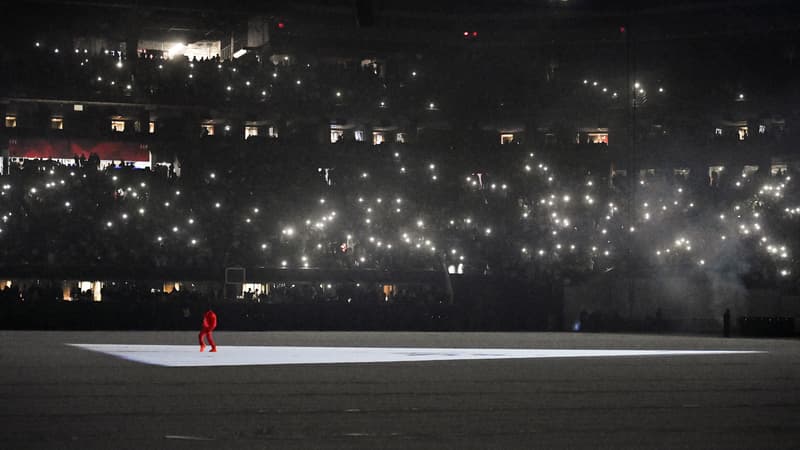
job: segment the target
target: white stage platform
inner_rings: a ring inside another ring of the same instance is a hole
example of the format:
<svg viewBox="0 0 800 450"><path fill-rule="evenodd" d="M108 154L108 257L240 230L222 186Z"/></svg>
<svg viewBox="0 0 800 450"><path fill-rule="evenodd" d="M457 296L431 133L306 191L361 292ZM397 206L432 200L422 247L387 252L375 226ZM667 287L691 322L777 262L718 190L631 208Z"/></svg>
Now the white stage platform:
<svg viewBox="0 0 800 450"><path fill-rule="evenodd" d="M471 360L553 358L639 357L712 355L762 353L757 351L705 350L657 350L579 349L514 349L492 348L405 348L383 347L313 347L291 346L219 346L217 353L210 353L208 346L202 354L197 345L131 345L109 344L75 344L69 345L145 364L169 367L238 366L305 364L336 364Z"/></svg>

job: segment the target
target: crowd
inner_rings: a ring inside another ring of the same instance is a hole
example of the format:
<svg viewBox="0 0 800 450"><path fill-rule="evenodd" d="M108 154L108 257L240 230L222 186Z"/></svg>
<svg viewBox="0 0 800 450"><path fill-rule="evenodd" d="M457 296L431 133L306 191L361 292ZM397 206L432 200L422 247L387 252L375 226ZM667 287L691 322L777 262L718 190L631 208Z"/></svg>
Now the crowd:
<svg viewBox="0 0 800 450"><path fill-rule="evenodd" d="M492 149L453 146L336 144L335 154L289 140L203 141L197 149L181 155L181 171L137 169L122 161L99 170L96 158L69 164L40 160L13 162L0 190L0 263L4 266L36 266L185 268L220 273L225 266L396 270L446 270L453 273L568 279L615 270L724 271L769 282L797 281L800 208L797 184L788 169L728 167L721 171L642 171L622 178L549 164L546 157L512 144ZM269 102L275 111L287 111L308 101L323 115L329 108L394 98L396 102L416 102L422 98L398 89L410 80L383 79L372 66L330 66L262 61L251 55L232 61L177 58L170 60L143 54L133 59L111 51L92 56L80 49L62 49L36 42L36 57L20 59L6 75L11 91L35 86L39 94L71 92L77 98L136 96L154 102ZM24 83L24 77L55 77L64 83Z"/></svg>
<svg viewBox="0 0 800 450"><path fill-rule="evenodd" d="M139 101L149 103L193 105L217 105L221 104L260 105L266 102L280 111L289 112L310 106L320 111L368 106L374 109L388 106L388 98L396 99L392 106L399 107L404 102L416 99L410 86L383 76L374 64L334 62L314 59L299 63L279 58L274 61L255 54L249 54L234 60L177 56L172 58L145 53L130 55L117 51L103 50L93 55L84 49L60 48L57 43L36 41L31 51L5 54L5 66L14 68L0 75L7 96L63 97L110 101ZM414 107L424 107L420 99ZM406 78L416 77L409 73Z"/></svg>
<svg viewBox="0 0 800 450"><path fill-rule="evenodd" d="M243 151L217 151L218 157L196 162L179 177L134 168L121 162L98 171L92 164L67 165L35 160L13 165L2 181L2 245L0 256L3 265L180 267L218 271L230 266L399 270L448 270L457 273L575 276L623 268L666 270L725 270L774 281L796 278L797 221L800 217L796 184L789 173L745 173L711 178L706 174L645 174L635 182L582 173L563 173L517 146L493 157L442 152L436 158L411 146L362 146L337 155L334 161L288 144L244 144Z"/></svg>

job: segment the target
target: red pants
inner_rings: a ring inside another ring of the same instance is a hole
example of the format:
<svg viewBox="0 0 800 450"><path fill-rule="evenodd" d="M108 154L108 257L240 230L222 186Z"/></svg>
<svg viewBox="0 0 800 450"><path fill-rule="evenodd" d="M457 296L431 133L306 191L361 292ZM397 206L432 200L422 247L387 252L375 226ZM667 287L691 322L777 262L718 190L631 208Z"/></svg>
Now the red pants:
<svg viewBox="0 0 800 450"><path fill-rule="evenodd" d="M212 349L215 349L216 347L215 343L213 339L212 332L214 330L208 329L202 329L198 336L200 346L202 347L206 345L205 344L203 339L205 336L207 340L210 345L211 345Z"/></svg>

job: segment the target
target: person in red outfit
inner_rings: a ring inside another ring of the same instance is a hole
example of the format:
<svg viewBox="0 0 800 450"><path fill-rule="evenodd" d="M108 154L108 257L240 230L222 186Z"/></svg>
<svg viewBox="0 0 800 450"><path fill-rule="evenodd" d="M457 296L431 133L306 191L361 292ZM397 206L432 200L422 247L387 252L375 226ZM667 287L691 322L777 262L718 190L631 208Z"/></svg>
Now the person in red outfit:
<svg viewBox="0 0 800 450"><path fill-rule="evenodd" d="M200 345L200 351L203 352L206 346L204 342L204 337L206 338L211 348L210 352L216 352L216 346L212 334L217 325L217 317L215 313L210 309L204 314L203 318L202 327L198 337Z"/></svg>

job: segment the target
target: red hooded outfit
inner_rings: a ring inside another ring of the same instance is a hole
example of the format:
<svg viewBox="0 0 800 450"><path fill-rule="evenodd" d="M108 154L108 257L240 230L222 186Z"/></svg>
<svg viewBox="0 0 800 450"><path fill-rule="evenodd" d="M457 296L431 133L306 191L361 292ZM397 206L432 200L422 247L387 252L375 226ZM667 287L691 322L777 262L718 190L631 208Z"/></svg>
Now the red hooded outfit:
<svg viewBox="0 0 800 450"><path fill-rule="evenodd" d="M216 346L211 332L217 327L217 315L210 309L204 314L203 318L202 327L198 337L200 345L200 352L204 351L205 347L204 338L205 337L211 347L211 352L216 352Z"/></svg>

